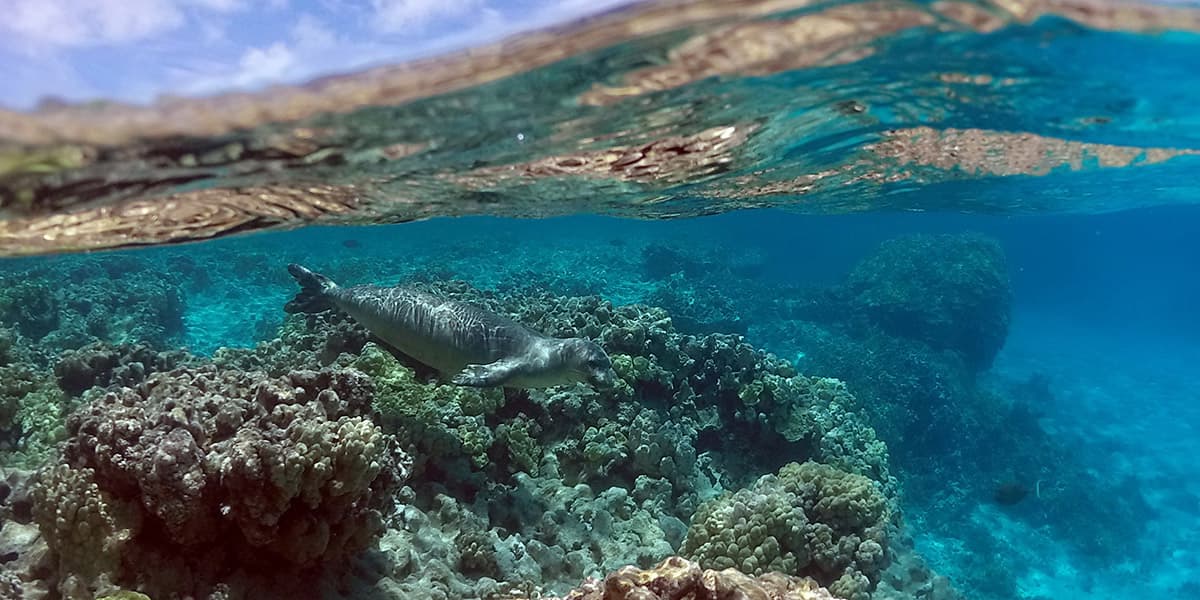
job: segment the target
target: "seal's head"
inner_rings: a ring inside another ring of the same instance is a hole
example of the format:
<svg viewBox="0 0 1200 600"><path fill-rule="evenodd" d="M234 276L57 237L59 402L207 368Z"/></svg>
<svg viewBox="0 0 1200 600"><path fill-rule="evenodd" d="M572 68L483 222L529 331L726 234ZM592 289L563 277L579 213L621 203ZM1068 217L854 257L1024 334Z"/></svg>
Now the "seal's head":
<svg viewBox="0 0 1200 600"><path fill-rule="evenodd" d="M562 340L561 355L564 365L581 380L597 387L606 388L611 387L616 382L616 375L613 369L611 360L602 348L594 342L583 338L572 338Z"/></svg>

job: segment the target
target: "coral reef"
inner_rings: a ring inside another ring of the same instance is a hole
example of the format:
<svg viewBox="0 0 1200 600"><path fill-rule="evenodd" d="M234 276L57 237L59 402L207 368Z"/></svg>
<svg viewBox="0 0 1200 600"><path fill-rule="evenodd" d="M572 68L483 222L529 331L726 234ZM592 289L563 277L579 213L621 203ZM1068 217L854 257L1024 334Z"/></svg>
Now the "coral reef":
<svg viewBox="0 0 1200 600"><path fill-rule="evenodd" d="M1004 254L995 240L976 234L906 236L887 241L857 264L841 285L798 293L776 304L776 317L750 329L750 334L771 347L796 355L798 369L843 380L861 401L861 409L882 439L889 443L896 466L912 477L906 485L909 489L940 488L950 473L977 467L954 461L975 461L973 447L986 454L981 435L1002 409L996 397L982 393L976 382L978 372L990 365L1006 336L1012 305ZM947 458L945 450L948 444L959 450Z"/></svg>
<svg viewBox="0 0 1200 600"><path fill-rule="evenodd" d="M913 548L913 539L907 534L902 532L891 538L890 548L891 560L872 596L872 600L906 600L914 598L925 600L964 600L965 596L955 587L948 578L933 572L926 562ZM1016 597L1018 592L1011 590L1008 594L1000 597ZM992 555L988 560L995 560L996 556Z"/></svg>
<svg viewBox="0 0 1200 600"><path fill-rule="evenodd" d="M46 542L33 521L32 508L33 500L30 496L29 483L31 472L17 468L5 468L4 479L0 481L0 598L19 600L39 600L49 595L48 580L51 574L47 558L50 552Z"/></svg>
<svg viewBox="0 0 1200 600"><path fill-rule="evenodd" d="M1119 560L1122 539L1136 537L1152 513L1140 492L1130 481L1100 476L1081 463L1069 440L1058 438L1040 425L1036 407L1055 404L1045 380L997 389L981 373L1002 345L1008 322L1011 299L1003 258L996 241L972 235L906 236L883 244L873 255L861 261L843 284L798 293L776 304L774 318L757 318L748 335L781 352L797 356L797 369L841 379L861 402L857 406L888 446L893 465L903 482L907 505L933 517L921 524L928 530L971 540L981 557L999 553L1001 544L987 528L967 525L980 503L991 503L997 482L1014 481L1030 489L1041 479L1046 497L1029 499L1009 511L1012 516L1050 532L1085 555L1100 560ZM963 570L971 575L962 582L975 591L1008 598L1017 584L1004 558L992 558Z"/></svg>
<svg viewBox="0 0 1200 600"><path fill-rule="evenodd" d="M319 368L331 365L342 353L358 354L370 339L370 334L346 315L338 312L328 312L317 314L290 314L273 338L256 344L255 348L220 348L214 354L214 363L224 368L264 371L272 376L281 376L296 368Z"/></svg>
<svg viewBox="0 0 1200 600"><path fill-rule="evenodd" d="M82 348L65 350L54 363L54 373L59 387L66 393L77 396L94 387L107 387L112 385L128 387L136 386L153 373L170 370L191 360L189 355L182 351L171 351L159 352L144 344L127 344L113 345L102 342L95 342Z"/></svg>
<svg viewBox="0 0 1200 600"><path fill-rule="evenodd" d="M876 333L861 337L849 334L844 329L803 321L786 321L778 324L772 331L773 339L783 339L804 356L797 361L798 367L808 372L818 372L845 382L861 400L861 407L880 436L892 446L892 456L898 466L912 472L931 467L926 461L937 460L948 438L969 443L988 411L987 403L991 398L979 398L975 377L955 353L935 351L922 342Z"/></svg>
<svg viewBox="0 0 1200 600"><path fill-rule="evenodd" d="M88 597L91 589L104 589L110 587L119 570L124 547L140 530L142 522L136 499L119 499L99 487L93 469L78 469L65 465L55 465L39 471L31 492L34 519L58 562L57 575L61 578L57 585L58 592L69 597Z"/></svg>
<svg viewBox="0 0 1200 600"><path fill-rule="evenodd" d="M749 574L758 575L770 572L811 576L838 596L850 600L867 600L888 562L888 539L893 511L879 486L868 478L843 472L827 465L790 463L774 475L765 475L749 488L726 494L701 506L694 516L681 552L708 568L735 568Z"/></svg>
<svg viewBox="0 0 1200 600"><path fill-rule="evenodd" d="M618 477L631 487L637 474L666 477L678 485L694 479L698 454L711 449L732 457L739 427L766 437L755 451L765 458L772 442L796 455L842 462L886 484L890 482L886 449L854 411L853 397L832 382L798 376L789 363L756 349L735 336L713 334L701 337L678 334L665 311L639 306L616 307L596 297L564 298L554 296L514 297L480 293L460 285L446 286L440 292L482 303L554 336L583 336L598 340L613 358L619 381L615 389L603 393L582 389L511 394L501 411L516 426L531 430L518 417L536 420L542 441L562 440L553 450L563 474L569 481ZM519 454L527 464L533 458L528 450Z"/></svg>
<svg viewBox="0 0 1200 600"><path fill-rule="evenodd" d="M883 492L894 496L897 486L888 469L887 450L857 412L857 403L839 381L799 376L789 364L730 335L689 336L677 332L665 311L641 306L616 307L598 298L482 292L457 281L420 284L440 295L474 302L518 319L553 336L588 336L601 342L613 358L620 380L614 389L598 391L584 386L545 390L482 390L447 385L376 343L341 343L344 339L367 340L366 333L333 317L288 321L279 339L249 351L220 351L214 360L223 365L280 371L332 364L363 372L372 378L381 425L414 457L409 506L387 545L410 556L429 552L429 559L405 559L423 564L420 589L436 586L447 597L473 597L502 582L561 586L629 564L647 567L678 550L695 508L724 489L752 482L760 463L778 468L788 459L826 462L875 480ZM470 540L464 545L436 543L438 539Z"/></svg>
<svg viewBox="0 0 1200 600"><path fill-rule="evenodd" d="M976 597L1011 598L1042 584L1018 582L1023 557L1005 548L1022 531L1045 537L1026 544L1026 555L1048 549L1102 565L1142 566L1128 548L1177 506L1141 491L1147 473L1124 478L1086 469L1076 450L1089 440L1043 408L1067 404L1054 380L1008 383L987 370L1007 334L1010 293L998 244L981 236L911 236L885 243L836 284L808 290L760 279L767 269L808 282L836 276L838 247L820 256L793 254L770 266L755 252L711 247L714 237L671 243L602 229L590 240L578 230L540 238L519 226L488 224L488 234L403 241L386 229L328 231L287 248L264 237L134 254L75 256L0 264L0 451L8 477L55 457L30 485L0 485L0 597L170 597L171 592L217 598L321 597L434 599L546 597L593 578L573 593L585 597L797 597L770 569L810 578L836 598L956 599L957 593L916 556L897 521L901 479L907 516L932 552L954 553L955 582ZM341 283L410 281L443 295L481 304L552 334L592 336L610 352L620 379L615 389L481 390L449 387L339 314L285 316L277 307L293 290L283 262L321 263ZM377 452L386 439L407 485L389 486L390 466L315 483L317 472L362 469L350 454ZM674 554L697 559L681 588L668 576L638 574ZM299 476L286 486L249 467L255 459ZM259 342L256 347L217 350L211 360L166 349L186 345L198 353ZM298 386L292 377L324 370L334 379ZM1001 482L1023 492L1001 506L993 498ZM872 525L872 508L883 499L887 525ZM1128 455L1118 468L1129 474L1142 465Z"/></svg>
<svg viewBox="0 0 1200 600"><path fill-rule="evenodd" d="M43 508L32 515L49 543L41 569L57 593L87 597L124 592L150 595L177 589L202 597L266 597L305 587L367 597L436 599L497 597L539 587L557 591L629 565L644 569L684 550L691 522L727 490L757 486L756 478L792 461L824 463L829 482L866 482L886 507L884 521L895 526L898 485L890 471L888 449L868 424L850 388L838 380L800 375L791 363L754 347L738 335L710 333L720 314L734 315L739 296L712 303L717 280L696 284L669 275L656 289L696 295L690 324L682 332L667 311L642 305L616 306L595 296L568 297L534 292L520 281L501 274L493 292L455 281L416 282L434 293L483 305L554 336L590 336L612 355L619 382L611 391L579 386L545 390L484 390L449 386L336 313L288 316L276 335L252 348L218 350L210 360L136 344L89 343L63 352L44 345L40 386L58 395L60 407L84 404L67 422L61 461L39 470L32 497L64 496L67 513ZM793 509L821 544L804 539L804 571L848 597L858 598L882 580L889 535L821 513L819 496L852 496L844 484L795 483L809 492ZM345 277L378 279L368 261L347 261ZM718 268L714 257L703 264L720 277L746 277L756 266ZM576 291L595 289L599 276L573 287L570 281L549 282ZM205 271L199 264L181 263L179 269ZM263 286L280 283L260 272ZM400 477L408 485L389 494Z"/></svg>
<svg viewBox="0 0 1200 600"><path fill-rule="evenodd" d="M102 592L116 584L156 596L188 590L197 595L213 594L230 569L246 572L292 570L335 563L367 547L383 532L381 510L389 500L388 489L406 473L406 456L394 449L369 417L373 385L363 374L344 370L298 371L276 378L207 365L154 374L135 388L112 388L69 417L62 462L39 470L32 488L34 517L58 560L59 592L77 594Z"/></svg>
<svg viewBox="0 0 1200 600"><path fill-rule="evenodd" d="M528 392L483 391L442 385L429 371L399 357L342 317L328 316L289 320L277 341L260 344L256 349L219 351L214 362L230 367L262 369L274 374L300 368L316 368L336 362L369 373L379 386L376 404L389 430L416 443L417 471L427 462L436 462L442 471L462 472L452 465L456 453L478 468L501 469L495 460L535 473L544 456L555 454L565 477L571 480L607 477L632 468L665 467L675 482L675 466L687 473L695 461L697 443L724 446L734 441L716 433L738 427L766 431L771 439L800 455L834 463L887 484L887 450L858 414L854 398L835 381L799 376L789 363L729 335L686 336L677 332L670 317L660 309L638 306L617 307L597 297L528 296L479 291L459 281L423 284L441 296L470 301L515 318L551 336L585 336L599 341L613 358L620 380L614 390L601 393L586 387ZM655 440L627 436L629 431L667 437ZM502 479L512 472L488 471L491 480ZM634 475L624 480L632 487Z"/></svg>
<svg viewBox="0 0 1200 600"><path fill-rule="evenodd" d="M8 327L0 326L0 366L6 365L17 359L18 355L21 351L20 334Z"/></svg>
<svg viewBox="0 0 1200 600"><path fill-rule="evenodd" d="M17 282L15 277L10 280L6 277L6 285L0 299L0 321L11 325L27 337L40 339L59 327L60 320L60 302L53 290L42 278L21 279Z"/></svg>
<svg viewBox="0 0 1200 600"><path fill-rule="evenodd" d="M485 420L505 404L504 390L472 388L419 380L414 372L378 346L370 343L350 365L373 378L378 390L376 406L389 430L397 435L401 444L419 449L416 470L422 473L426 464L433 463L441 470L453 472L455 460L465 456L473 467L482 468L489 464L488 451L495 441L493 425Z"/></svg>
<svg viewBox="0 0 1200 600"><path fill-rule="evenodd" d="M758 276L765 268L766 258L762 253L741 248L714 247L706 244L687 247L677 244L658 242L652 242L642 248L641 257L642 261L641 266L643 273L651 280L664 280L675 274L680 274L690 280L698 280L714 274L727 280L742 280Z"/></svg>
<svg viewBox="0 0 1200 600"><path fill-rule="evenodd" d="M157 347L171 346L181 341L183 332L184 294L179 282L147 261L125 254L113 254L97 257L73 257L52 263L18 263L7 265L0 271L6 284L0 288L0 323L17 329L35 346L52 354L99 341L116 344L141 342Z"/></svg>
<svg viewBox="0 0 1200 600"><path fill-rule="evenodd" d="M720 333L745 334L747 327L738 303L724 294L719 286L687 278L681 273L675 273L658 283L645 301L651 305L663 308L670 313L674 324L681 333L690 334Z"/></svg>
<svg viewBox="0 0 1200 600"><path fill-rule="evenodd" d="M400 495L414 497L395 518L391 532L381 542L384 552L396 557L398 568L394 575L406 591L405 598L481 598L503 587L565 588L590 575L601 574L630 564L648 566L673 553L686 528L683 522L663 514L660 499L648 497L648 492L663 493L662 487L642 488L632 493L619 486L597 491L585 484L566 485L556 474L535 478L520 474L512 487L484 490L468 502L437 491L438 487L427 482L416 489L407 489Z"/></svg>
<svg viewBox="0 0 1200 600"><path fill-rule="evenodd" d="M1006 338L1011 309L1011 294L1003 254L995 240L974 234L928 236L916 235L892 239L859 263L840 286L809 291L779 303L777 320L751 329L751 334L774 348L787 349L803 357L797 365L804 370L844 380L861 399L882 439L892 442L901 464L912 466L908 459L934 455L945 439L972 436L978 423L975 374L989 366Z"/></svg>
<svg viewBox="0 0 1200 600"><path fill-rule="evenodd" d="M181 341L185 305L181 285L148 260L123 254L93 257L73 256L46 262L23 260L0 265L0 276L5 280L0 292L0 447L7 463L29 466L42 462L60 435L72 398L93 386L136 382L147 373L174 365L182 353L159 354L150 348L165 348Z"/></svg>

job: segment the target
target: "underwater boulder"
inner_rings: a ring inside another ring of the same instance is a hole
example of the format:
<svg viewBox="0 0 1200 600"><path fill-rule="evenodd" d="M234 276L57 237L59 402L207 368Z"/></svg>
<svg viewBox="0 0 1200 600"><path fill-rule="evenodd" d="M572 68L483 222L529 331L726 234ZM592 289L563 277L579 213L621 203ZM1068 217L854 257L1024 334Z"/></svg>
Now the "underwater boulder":
<svg viewBox="0 0 1200 600"><path fill-rule="evenodd" d="M1012 311L1012 294L1004 253L998 241L979 234L947 234L943 235L909 235L886 241L871 255L858 264L845 281L842 292L848 298L851 310L891 335L923 341L934 348L955 351L976 371L988 368L1003 345L1007 335Z"/></svg>

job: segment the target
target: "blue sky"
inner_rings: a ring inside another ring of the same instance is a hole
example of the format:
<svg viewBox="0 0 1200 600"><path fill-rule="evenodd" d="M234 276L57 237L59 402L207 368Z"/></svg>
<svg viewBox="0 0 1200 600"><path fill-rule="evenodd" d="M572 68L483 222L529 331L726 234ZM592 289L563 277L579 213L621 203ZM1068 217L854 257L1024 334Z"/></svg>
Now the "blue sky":
<svg viewBox="0 0 1200 600"><path fill-rule="evenodd" d="M492 41L516 32L557 23L625 4L631 0L0 0L0 107L28 109L47 96L70 100L105 98L146 104L161 94L204 95L232 89L256 89L273 83L302 81L315 76L431 54Z"/></svg>

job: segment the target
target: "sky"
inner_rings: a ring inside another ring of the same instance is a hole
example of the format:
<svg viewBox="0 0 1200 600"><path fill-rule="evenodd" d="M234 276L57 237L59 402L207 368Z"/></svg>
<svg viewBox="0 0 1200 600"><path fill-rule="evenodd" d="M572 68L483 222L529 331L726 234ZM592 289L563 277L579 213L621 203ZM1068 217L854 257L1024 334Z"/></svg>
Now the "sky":
<svg viewBox="0 0 1200 600"><path fill-rule="evenodd" d="M297 83L322 75L435 54L494 41L520 31L560 23L625 4L632 0L0 0L0 108L29 109L45 98L74 101L105 99L145 104L162 95L185 96L207 95L228 90L253 90L277 83Z"/></svg>

